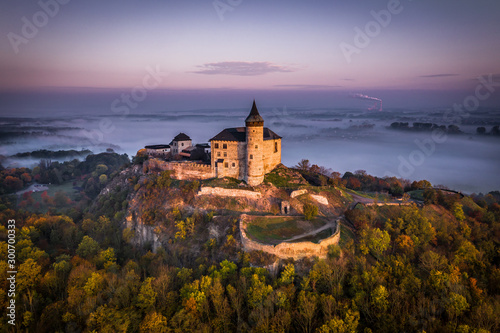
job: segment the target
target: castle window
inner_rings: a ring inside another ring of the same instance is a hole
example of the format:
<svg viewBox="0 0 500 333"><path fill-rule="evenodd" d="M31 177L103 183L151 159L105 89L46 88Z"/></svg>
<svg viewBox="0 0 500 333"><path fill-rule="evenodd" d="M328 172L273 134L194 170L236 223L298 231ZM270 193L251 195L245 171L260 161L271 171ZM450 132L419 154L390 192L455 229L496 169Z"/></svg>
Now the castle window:
<svg viewBox="0 0 500 333"><path fill-rule="evenodd" d="M253 155L251 153L250 158L251 159L253 159Z"/></svg>
<svg viewBox="0 0 500 333"><path fill-rule="evenodd" d="M237 165L233 162L232 165L233 168Z"/></svg>
<svg viewBox="0 0 500 333"><path fill-rule="evenodd" d="M228 168L228 164L227 161L224 165L225 168Z"/></svg>
<svg viewBox="0 0 500 333"><path fill-rule="evenodd" d="M217 157L220 157L221 156L220 152L217 152Z"/></svg>
<svg viewBox="0 0 500 333"><path fill-rule="evenodd" d="M184 146L184 143L181 143L181 146Z"/></svg>
<svg viewBox="0 0 500 333"><path fill-rule="evenodd" d="M224 157L227 157L227 152L224 152Z"/></svg>
<svg viewBox="0 0 500 333"><path fill-rule="evenodd" d="M275 153L279 152L278 151L278 144L279 143L275 142Z"/></svg>
<svg viewBox="0 0 500 333"><path fill-rule="evenodd" d="M255 145L255 149L258 149L258 145Z"/></svg>
<svg viewBox="0 0 500 333"><path fill-rule="evenodd" d="M219 148L219 144L217 143L215 143L215 148L218 149Z"/></svg>
<svg viewBox="0 0 500 333"><path fill-rule="evenodd" d="M223 149L227 149L227 144L223 144Z"/></svg>

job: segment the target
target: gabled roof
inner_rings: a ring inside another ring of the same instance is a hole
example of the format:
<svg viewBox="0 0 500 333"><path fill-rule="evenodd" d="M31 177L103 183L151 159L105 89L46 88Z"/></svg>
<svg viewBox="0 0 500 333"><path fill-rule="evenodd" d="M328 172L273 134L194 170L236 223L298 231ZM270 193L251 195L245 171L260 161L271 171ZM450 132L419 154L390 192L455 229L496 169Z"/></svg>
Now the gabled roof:
<svg viewBox="0 0 500 333"><path fill-rule="evenodd" d="M263 132L264 140L270 140L277 139L281 139L282 137L278 135L274 132L268 128L264 128Z"/></svg>
<svg viewBox="0 0 500 333"><path fill-rule="evenodd" d="M208 141L229 141L246 142L246 127L239 127L237 128L229 128L225 129ZM263 139L266 140L281 139L281 137L274 132L268 128L263 128Z"/></svg>
<svg viewBox="0 0 500 333"><path fill-rule="evenodd" d="M246 123L251 122L264 122L264 120L260 115L257 109L256 104L254 99L253 104L253 105L250 113L246 119L245 121Z"/></svg>
<svg viewBox="0 0 500 333"><path fill-rule="evenodd" d="M170 145L161 144L159 145L150 145L144 147L147 149L163 149L170 148Z"/></svg>
<svg viewBox="0 0 500 333"><path fill-rule="evenodd" d="M211 139L208 141L237 141L242 142L246 141L246 128L244 127L239 127L235 128L227 128L222 131Z"/></svg>
<svg viewBox="0 0 500 333"><path fill-rule="evenodd" d="M192 139L184 133L180 132L182 133L180 133L172 140L175 141L187 141Z"/></svg>

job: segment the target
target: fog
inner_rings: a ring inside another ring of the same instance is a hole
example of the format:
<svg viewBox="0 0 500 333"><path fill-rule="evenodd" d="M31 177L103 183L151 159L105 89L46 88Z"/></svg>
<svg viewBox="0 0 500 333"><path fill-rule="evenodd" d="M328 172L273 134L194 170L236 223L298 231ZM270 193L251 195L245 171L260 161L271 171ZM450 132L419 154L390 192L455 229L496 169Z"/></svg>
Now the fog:
<svg viewBox="0 0 500 333"><path fill-rule="evenodd" d="M282 163L288 166L294 166L302 159L308 159L313 163L342 173L362 169L375 176L395 176L413 180L427 179L435 185L442 185L469 193L487 192L500 189L500 136L475 134L477 126L484 126L488 134L492 127L500 124L500 111L495 108L480 108L466 117L453 116L451 108L439 107L406 108L385 106L383 111L367 109L372 105L358 100L350 107L306 107L289 105L273 107L257 101L258 108L265 121L265 125L283 137L282 150ZM180 131L188 134L195 143L204 143L224 128L244 126L244 120L250 109L251 100L248 108L205 108L185 110L162 110L161 104L149 109L134 110L128 115L119 115L108 112L84 112L80 109L73 112L49 112L36 116L25 110L35 110L37 107L25 108L23 112L3 112L0 121L0 154L7 158L2 161L3 166L32 166L36 160L16 159L8 157L17 153L45 149L54 150L89 149L95 153L111 148L118 152L134 156L138 150L149 144L168 144ZM462 133L456 134L444 133L436 139L436 131L417 131L411 129L414 122L426 122L438 125L457 125ZM409 122L410 129L395 129L389 126L394 122ZM60 109L69 110L72 105Z"/></svg>

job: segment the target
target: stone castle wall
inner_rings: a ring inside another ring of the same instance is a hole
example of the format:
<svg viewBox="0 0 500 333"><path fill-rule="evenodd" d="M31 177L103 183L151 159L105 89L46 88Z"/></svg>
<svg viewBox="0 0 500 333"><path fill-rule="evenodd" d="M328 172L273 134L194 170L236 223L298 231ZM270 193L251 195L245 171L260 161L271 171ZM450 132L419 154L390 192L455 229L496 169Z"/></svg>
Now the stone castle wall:
<svg viewBox="0 0 500 333"><path fill-rule="evenodd" d="M213 195L225 197L243 197L251 199L258 199L262 197L261 193L248 190L228 189L217 187L202 187L196 195Z"/></svg>
<svg viewBox="0 0 500 333"><path fill-rule="evenodd" d="M264 140L263 161L264 173L268 173L272 171L277 165L281 163L281 139L277 139L275 140ZM277 145L277 152L275 152L275 142Z"/></svg>
<svg viewBox="0 0 500 333"><path fill-rule="evenodd" d="M340 223L337 221L335 232L329 237L322 240L317 244L309 241L288 243L289 242L283 242L277 245L268 245L249 239L246 233L247 214L243 214L240 218L239 226L241 239L244 250L247 252L255 250L259 250L276 255L278 257L284 259L289 258L298 259L306 257L317 256L320 258L326 258L327 256L329 245L338 244L340 239Z"/></svg>
<svg viewBox="0 0 500 333"><path fill-rule="evenodd" d="M300 189L302 190L297 190L293 191L290 195L291 198L294 198L298 196L302 195L306 193L308 193L307 189Z"/></svg>
<svg viewBox="0 0 500 333"><path fill-rule="evenodd" d="M182 180L196 180L214 178L215 176L214 170L212 169L210 165L186 161L172 162L168 162L156 159L150 159L145 161L143 166L145 174L147 172L164 171L168 170L173 171L172 178Z"/></svg>

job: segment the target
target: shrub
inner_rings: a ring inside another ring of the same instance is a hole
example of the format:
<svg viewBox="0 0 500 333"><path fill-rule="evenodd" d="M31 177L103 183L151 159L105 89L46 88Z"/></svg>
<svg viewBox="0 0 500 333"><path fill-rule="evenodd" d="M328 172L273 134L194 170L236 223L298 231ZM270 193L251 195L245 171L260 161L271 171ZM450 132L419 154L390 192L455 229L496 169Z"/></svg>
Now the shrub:
<svg viewBox="0 0 500 333"><path fill-rule="evenodd" d="M306 203L304 205L304 216L306 220L312 220L317 214L318 216L318 207L312 204Z"/></svg>

